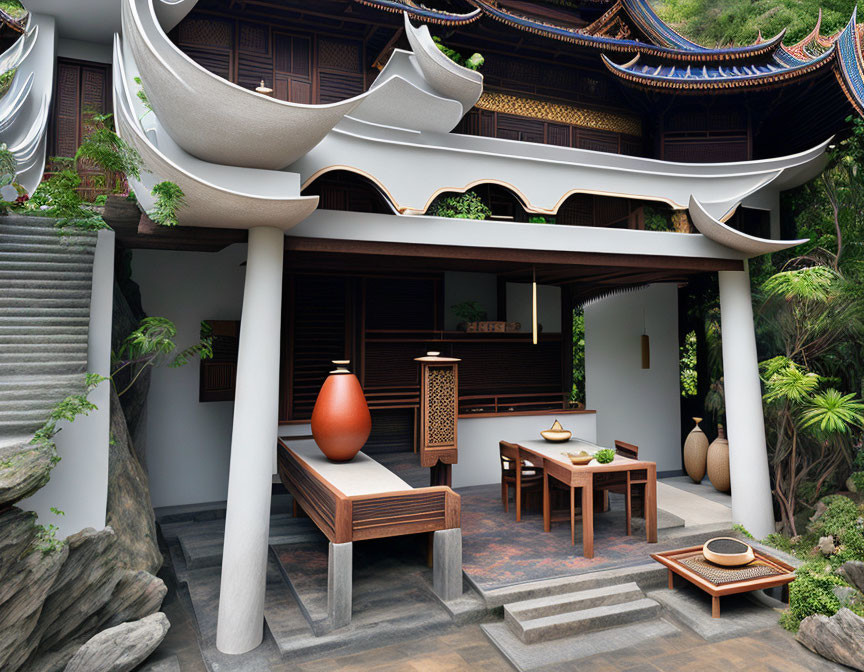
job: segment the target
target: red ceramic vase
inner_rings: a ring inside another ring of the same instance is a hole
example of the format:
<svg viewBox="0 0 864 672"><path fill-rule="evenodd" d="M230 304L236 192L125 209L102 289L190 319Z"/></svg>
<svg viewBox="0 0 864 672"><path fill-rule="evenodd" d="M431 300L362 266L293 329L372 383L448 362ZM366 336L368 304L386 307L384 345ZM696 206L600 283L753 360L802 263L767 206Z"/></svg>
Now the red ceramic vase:
<svg viewBox="0 0 864 672"><path fill-rule="evenodd" d="M323 384L316 401L311 418L311 430L317 445L327 458L334 461L350 461L362 449L371 432L371 417L362 388L356 376L344 367L348 361L333 361L337 366L336 370L332 371Z"/></svg>

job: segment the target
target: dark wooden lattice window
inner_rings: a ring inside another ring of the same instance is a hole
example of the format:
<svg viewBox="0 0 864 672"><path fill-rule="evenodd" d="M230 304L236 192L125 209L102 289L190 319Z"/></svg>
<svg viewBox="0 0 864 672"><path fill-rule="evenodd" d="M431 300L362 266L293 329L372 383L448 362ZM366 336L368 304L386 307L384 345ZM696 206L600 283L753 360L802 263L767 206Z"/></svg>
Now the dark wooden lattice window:
<svg viewBox="0 0 864 672"><path fill-rule="evenodd" d="M49 157L74 157L77 149L91 127L90 118L93 114L103 114L111 111L110 86L110 65L99 63L58 59L53 112L50 129ZM89 198L106 188L110 189L114 185L108 185L102 172L82 162L79 166L85 198ZM45 171L50 173L58 168L57 162L49 162Z"/></svg>

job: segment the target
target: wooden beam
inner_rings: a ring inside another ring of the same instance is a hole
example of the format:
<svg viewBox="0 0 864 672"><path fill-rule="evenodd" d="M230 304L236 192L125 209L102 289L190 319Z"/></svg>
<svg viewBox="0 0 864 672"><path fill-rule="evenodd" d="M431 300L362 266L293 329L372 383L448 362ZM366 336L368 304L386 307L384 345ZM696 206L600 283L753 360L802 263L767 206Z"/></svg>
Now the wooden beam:
<svg viewBox="0 0 864 672"><path fill-rule="evenodd" d="M736 259L718 259L653 255L635 255L554 250L527 250L505 248L378 242L310 238L287 236L286 241L286 250L296 252L320 252L364 255L405 256L409 257L499 261L526 264L620 267L659 270L676 270L690 272L707 272L725 270L744 270L743 261Z"/></svg>

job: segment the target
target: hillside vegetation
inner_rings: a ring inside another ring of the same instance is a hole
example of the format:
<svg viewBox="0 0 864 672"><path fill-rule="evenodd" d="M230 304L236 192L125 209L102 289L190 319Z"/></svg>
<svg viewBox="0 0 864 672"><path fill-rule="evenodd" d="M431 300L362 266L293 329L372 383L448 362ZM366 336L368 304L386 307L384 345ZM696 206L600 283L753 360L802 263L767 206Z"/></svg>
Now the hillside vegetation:
<svg viewBox="0 0 864 672"><path fill-rule="evenodd" d="M706 46L737 44L749 44L755 41L760 30L765 38L774 36L786 27L787 33L784 42L791 45L808 35L815 25L820 7L823 12L821 35L829 35L843 28L848 23L857 0L651 0L652 7L662 19L691 40Z"/></svg>

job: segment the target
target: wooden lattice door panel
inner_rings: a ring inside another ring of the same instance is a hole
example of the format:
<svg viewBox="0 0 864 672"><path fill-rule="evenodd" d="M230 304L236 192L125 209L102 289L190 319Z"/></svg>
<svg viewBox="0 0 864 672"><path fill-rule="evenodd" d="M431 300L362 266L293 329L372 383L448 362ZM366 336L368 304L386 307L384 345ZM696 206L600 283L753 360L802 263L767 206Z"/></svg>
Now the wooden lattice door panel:
<svg viewBox="0 0 864 672"><path fill-rule="evenodd" d="M90 128L90 117L94 114L104 114L111 111L109 65L90 62L58 59L55 89L55 101L51 126L50 156L72 158ZM78 166L82 179L83 196L88 200L100 193L113 190L112 177L107 178L102 171L82 161ZM58 170L60 165L48 165L47 172Z"/></svg>
<svg viewBox="0 0 864 672"><path fill-rule="evenodd" d="M456 464L458 459L458 359L433 356L418 358L421 367L420 394L420 413L419 450L421 467L432 467L440 462L444 464Z"/></svg>

